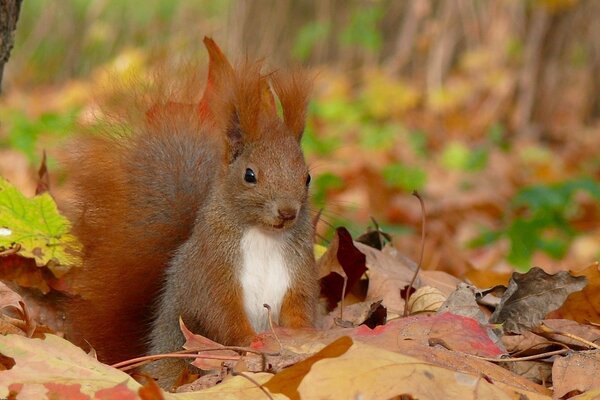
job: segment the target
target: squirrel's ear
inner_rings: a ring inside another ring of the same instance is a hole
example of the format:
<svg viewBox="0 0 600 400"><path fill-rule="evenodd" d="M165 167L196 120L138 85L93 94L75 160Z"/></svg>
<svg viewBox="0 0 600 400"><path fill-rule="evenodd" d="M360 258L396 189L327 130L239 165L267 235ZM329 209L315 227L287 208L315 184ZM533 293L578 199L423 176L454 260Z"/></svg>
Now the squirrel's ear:
<svg viewBox="0 0 600 400"><path fill-rule="evenodd" d="M227 163L231 163L242 153L244 145L244 137L242 130L238 112L236 108L232 106L229 113L229 120L226 126L225 131L227 149L226 154Z"/></svg>
<svg viewBox="0 0 600 400"><path fill-rule="evenodd" d="M234 71L231 65L219 47L212 38L204 37L204 43L209 55L209 62L207 83L202 97L198 106L198 110L203 120L214 120L216 107L214 103L220 101L222 86L227 84L233 79Z"/></svg>
<svg viewBox="0 0 600 400"><path fill-rule="evenodd" d="M288 73L277 72L273 74L272 78L273 88L281 103L283 111L284 123L293 135L300 141L305 127L306 113L309 97L312 87L312 79L309 79L306 72L300 70L296 70Z"/></svg>

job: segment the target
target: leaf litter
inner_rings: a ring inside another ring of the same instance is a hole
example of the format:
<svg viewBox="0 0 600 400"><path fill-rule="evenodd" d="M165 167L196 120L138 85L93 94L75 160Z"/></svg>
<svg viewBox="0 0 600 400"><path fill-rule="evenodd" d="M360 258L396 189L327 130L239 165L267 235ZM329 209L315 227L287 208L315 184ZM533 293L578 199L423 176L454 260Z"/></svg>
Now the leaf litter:
<svg viewBox="0 0 600 400"><path fill-rule="evenodd" d="M346 229L340 228L319 261L322 280L322 302L331 312L321 317L320 329L295 330L277 327L256 337L248 351L226 347L195 334L181 324L187 348L198 352L192 364L208 372L196 382L182 386L180 390L194 390L175 394L163 392L150 384L140 385L126 374L97 361L41 325L34 339L29 339L26 309L21 307L20 319L3 319L2 329L6 336L0 337L0 364L6 371L0 375L0 397L19 392L19 398L99 398L116 395L120 398L182 398L190 399L219 398L265 398L264 389L274 398L302 398L339 397L385 398L403 395L407 398L551 398L566 398L574 394L593 394L600 364L597 355L600 329L593 325L600 305L594 289L600 280L597 263L573 275L566 272L551 275L536 267L524 274L513 273L506 291L477 289L442 271L420 271L413 285L415 290L409 300L412 316L402 318L406 291L416 269L416 264L382 241L377 242L371 233L366 241L376 247L353 241ZM44 293L68 291L68 285L54 284L47 276L32 279L34 289ZM12 268L11 288L27 282L17 271L24 267L18 264ZM13 308L20 299L8 288L1 291ZM499 302L482 302L483 295L501 295ZM0 258L2 265L10 265L12 253Z"/></svg>

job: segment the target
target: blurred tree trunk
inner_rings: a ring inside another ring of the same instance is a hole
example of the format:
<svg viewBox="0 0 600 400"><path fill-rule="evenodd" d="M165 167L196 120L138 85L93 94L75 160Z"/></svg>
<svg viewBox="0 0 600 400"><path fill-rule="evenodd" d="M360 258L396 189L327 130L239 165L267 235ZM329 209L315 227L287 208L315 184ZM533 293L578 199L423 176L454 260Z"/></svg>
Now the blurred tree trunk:
<svg viewBox="0 0 600 400"><path fill-rule="evenodd" d="M14 42L14 34L21 6L22 0L0 0L0 94L2 90L2 80L4 67L9 58Z"/></svg>

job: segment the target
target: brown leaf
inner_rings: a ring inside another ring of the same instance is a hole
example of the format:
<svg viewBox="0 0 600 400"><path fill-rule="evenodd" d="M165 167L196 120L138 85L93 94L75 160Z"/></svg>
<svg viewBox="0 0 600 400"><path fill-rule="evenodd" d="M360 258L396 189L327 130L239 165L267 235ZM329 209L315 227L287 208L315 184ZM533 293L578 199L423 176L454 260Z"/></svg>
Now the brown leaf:
<svg viewBox="0 0 600 400"><path fill-rule="evenodd" d="M197 357L191 364L200 369L207 371L220 368L224 360L231 359L239 360L241 358L237 352L227 349L212 351L202 352L201 349L216 348L220 348L224 346L201 335L193 334L185 325L181 317L179 320L181 330L186 340L182 348L198 350L198 354L206 357Z"/></svg>
<svg viewBox="0 0 600 400"><path fill-rule="evenodd" d="M446 300L446 296L437 289L429 286L425 286L418 289L412 294L410 296L408 302L408 310L411 315L426 312L434 312L438 310Z"/></svg>
<svg viewBox="0 0 600 400"><path fill-rule="evenodd" d="M456 290L452 293L450 295L437 311L438 313L449 312L456 315L460 315L472 318L483 324L487 322L485 316L476 301L474 288L467 284L461 283Z"/></svg>
<svg viewBox="0 0 600 400"><path fill-rule="evenodd" d="M50 187L50 180L48 171L46 163L47 159L45 150L44 149L42 159L38 173L38 179L35 194L38 195L49 191Z"/></svg>
<svg viewBox="0 0 600 400"><path fill-rule="evenodd" d="M298 393L302 398L313 399L354 399L358 398L373 399L405 398L434 399L498 399L507 398L548 399L548 397L529 390L520 389L515 385L507 385L489 380L478 372L473 374L458 372L452 367L443 367L429 363L417 358L389 351L381 348L360 343L355 343L340 355L319 360L311 366L310 372L302 375L302 380L298 387Z"/></svg>
<svg viewBox="0 0 600 400"><path fill-rule="evenodd" d="M327 300L327 310L330 311L334 309L337 303L341 300L344 287L344 280L347 279L345 290L344 294L348 294L366 271L365 260L365 256L353 243L350 233L345 228L341 227L336 229L336 234L330 246L326 252L319 260L318 267L320 272L321 282L321 295Z"/></svg>
<svg viewBox="0 0 600 400"><path fill-rule="evenodd" d="M519 361L517 362L511 362L501 363L501 365L510 371L529 380L538 384L547 384L552 382L552 363L539 361Z"/></svg>
<svg viewBox="0 0 600 400"><path fill-rule="evenodd" d="M553 345L553 344L543 337L535 334L529 331L524 331L523 333L516 335L503 335L501 338L502 342L509 353L523 352L519 355L527 355L541 352L546 350Z"/></svg>
<svg viewBox="0 0 600 400"><path fill-rule="evenodd" d="M535 267L523 274L515 272L511 277L508 288L504 294L499 305L490 318L490 323L502 323L505 332L520 333L538 326L548 313L557 309L563 304L568 295L585 287L586 283L586 277L574 277L565 271L552 275L539 268Z"/></svg>
<svg viewBox="0 0 600 400"><path fill-rule="evenodd" d="M577 276L585 276L588 281L588 285L581 291L570 294L561 308L552 315L558 318L571 319L583 323L600 323L600 262L596 262L588 267L573 274Z"/></svg>
<svg viewBox="0 0 600 400"><path fill-rule="evenodd" d="M554 384L554 398L559 399L568 394L573 395L579 394L600 387L600 351L596 350L595 351L577 352L558 359L554 363L552 371L552 375Z"/></svg>
<svg viewBox="0 0 600 400"><path fill-rule="evenodd" d="M293 400L299 400L300 396L298 392L298 388L303 379L309 372L315 363L324 359L338 357L346 352L352 346L353 342L349 337L343 336L324 348L316 354L277 374L271 378L268 382L262 385L272 393L280 393L285 395Z"/></svg>
<svg viewBox="0 0 600 400"><path fill-rule="evenodd" d="M18 285L25 288L35 288L45 294L49 292L50 290L44 271L46 269L37 267L35 260L21 256L17 254L11 254L11 255L0 257L0 279L6 281L13 282Z"/></svg>
<svg viewBox="0 0 600 400"><path fill-rule="evenodd" d="M549 333L540 328L535 328L534 333L544 336L550 340L562 343L572 348L589 349L589 346L576 339L563 335L565 334L569 334L600 345L600 329L593 326L581 324L575 321L563 319L547 319L543 321L544 325L558 333Z"/></svg>
<svg viewBox="0 0 600 400"><path fill-rule="evenodd" d="M401 294L401 290L408 286L413 276L416 264L393 249L385 248L383 252L360 243L356 243L357 248L366 255L366 263L368 270L369 283L367 299L372 301L383 300L382 305L386 307L389 314L402 315L404 308L404 299ZM446 273L439 271L421 271L414 284L415 289L424 286L430 286L439 290L445 295L452 293L460 281Z"/></svg>

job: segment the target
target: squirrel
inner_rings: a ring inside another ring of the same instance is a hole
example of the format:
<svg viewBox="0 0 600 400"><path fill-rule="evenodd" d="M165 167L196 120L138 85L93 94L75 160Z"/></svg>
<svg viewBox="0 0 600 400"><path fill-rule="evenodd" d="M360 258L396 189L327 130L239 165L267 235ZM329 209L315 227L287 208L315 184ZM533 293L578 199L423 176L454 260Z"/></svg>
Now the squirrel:
<svg viewBox="0 0 600 400"><path fill-rule="evenodd" d="M67 165L76 198L73 216L73 232L81 240L83 265L73 275L72 286L79 295L68 302L66 310L72 340L80 345L91 344L101 362L112 363L142 355L178 351L185 342L179 327L180 317L190 330L224 345L248 346L258 332L268 329L268 314L263 304L270 304L273 320L281 326L296 328L313 326L319 287L313 251L314 229L310 216L308 191L311 177L300 146L311 84L302 72L261 74L260 63L248 63L234 69L213 40L205 37L204 42L209 54L208 80L201 100L191 105L157 98L138 123L131 123L127 132L84 136L77 139ZM148 369L163 387L173 384L182 361L161 361ZM283 117L278 116L273 91L280 103Z"/></svg>

